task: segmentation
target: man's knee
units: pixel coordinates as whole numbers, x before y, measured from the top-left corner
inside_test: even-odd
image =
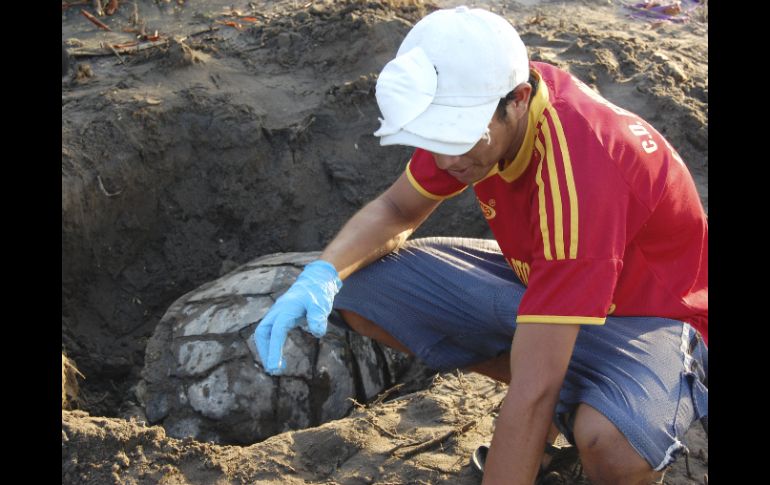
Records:
[[[626,438],[607,418],[594,408],[585,404],[578,405],[573,432],[585,473],[594,484],[646,484],[657,483],[662,476],[662,472],[655,472],[647,462],[631,445]]]

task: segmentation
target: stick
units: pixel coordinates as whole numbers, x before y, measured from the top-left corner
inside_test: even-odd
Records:
[[[95,17],[93,15],[82,9],[81,8],[81,12],[84,16],[98,27],[104,30],[108,31],[112,31],[112,29],[100,21]]]
[[[354,406],[358,411],[362,411],[365,410],[366,407],[362,404],[358,402],[355,398],[348,397],[347,400],[351,401]]]
[[[93,7],[95,10],[97,15],[100,16],[104,16],[104,11],[101,2],[101,0],[93,0]]]
[[[459,435],[465,433],[473,427],[478,424],[478,420],[474,419],[466,423],[460,428],[456,428],[449,431],[438,437],[434,438],[419,445],[414,448],[403,453],[400,458],[406,459],[430,448],[438,444],[455,435]]]
[[[125,65],[125,62],[113,45],[107,42],[106,46],[112,51],[119,60],[121,63]],[[99,44],[103,46],[105,45],[103,42]]]
[[[374,421],[373,417],[370,419],[365,419],[365,421],[371,425],[376,429],[382,433],[392,438],[396,439],[400,439],[402,440],[406,438],[395,434],[389,431]]]
[[[404,386],[404,383],[400,383],[386,390],[379,394],[373,402],[367,406],[370,407],[377,405],[381,403],[391,394],[397,390]]]

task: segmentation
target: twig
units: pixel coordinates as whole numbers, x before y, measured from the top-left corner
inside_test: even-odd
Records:
[[[119,4],[118,0],[109,0],[109,2],[106,8],[105,9],[105,13],[110,16],[114,14],[117,10],[119,6]]]
[[[134,47],[139,45],[139,41],[132,41],[128,42],[119,44],[111,44],[111,46],[115,49],[124,49],[130,47]]]
[[[125,62],[113,45],[108,42],[106,45],[115,55],[119,60],[121,63],[125,65]],[[100,42],[100,44],[103,48],[105,46],[105,42]]]
[[[95,10],[97,15],[100,16],[104,16],[104,11],[102,5],[101,0],[93,0],[93,7]]]
[[[232,27],[238,30],[242,30],[243,26],[240,24],[234,21],[226,21],[216,20],[215,23],[225,25],[231,27]]]
[[[391,454],[395,456],[395,452],[400,449],[402,448],[406,448],[414,446],[419,445],[423,442],[416,440],[409,443],[402,443],[395,446],[391,448],[386,453]]]
[[[377,423],[374,419],[374,417],[369,418],[364,418],[365,421],[371,425],[376,429],[382,433],[392,438],[402,440],[407,439],[402,436],[393,433],[389,431]]]
[[[404,386],[404,383],[400,383],[395,385],[379,394],[374,401],[373,401],[367,406],[370,407],[375,406],[382,403],[388,396],[399,389]]]
[[[427,441],[403,453],[399,458],[405,459],[429,449],[437,444],[441,443],[454,435],[459,435],[466,432],[478,424],[478,419],[469,421],[459,428],[455,428],[437,437]]]
[[[355,398],[349,397],[348,396],[347,400],[351,401],[356,409],[360,411],[362,411],[366,409],[366,406],[365,406],[357,401]]]
[[[267,461],[271,462],[273,464],[287,469],[296,474],[297,470],[287,463],[282,463],[272,457],[267,457]]]
[[[428,463],[422,462],[418,462],[417,465],[419,467],[428,469],[437,472],[447,474],[455,474],[458,470],[455,469],[454,466],[450,469],[445,469]]]
[[[84,16],[98,27],[104,30],[108,31],[112,31],[112,29],[99,20],[91,14],[85,10],[81,9],[81,12]]]
[[[97,175],[97,179],[101,190],[105,196],[109,197],[113,197],[119,195],[123,192],[123,188],[119,191],[113,193],[109,193],[106,189],[104,185],[100,175]]]

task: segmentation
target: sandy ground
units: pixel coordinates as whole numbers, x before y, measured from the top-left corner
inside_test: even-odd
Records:
[[[371,1],[317,2],[157,2],[137,1],[149,41],[109,51],[102,44],[119,45],[134,41],[131,4],[123,1],[115,16],[100,18],[113,27],[112,33],[99,30],[79,13],[80,5],[62,10],[62,37],[72,58],[71,71],[62,78],[62,348],[83,373],[75,411],[62,411],[62,482],[71,483],[479,483],[466,463],[471,450],[490,439],[494,405],[499,393],[490,382],[477,376],[448,377],[428,390],[369,407],[343,420],[310,430],[281,435],[246,448],[168,439],[161,430],[124,419],[137,413],[134,391],[143,363],[145,343],[168,305],[182,294],[263,253],[320,249],[355,210],[389,185],[401,171],[410,151],[402,147],[380,148],[371,134],[378,126],[373,90],[377,72],[392,56],[411,24],[437,5],[451,6],[462,2]],[[702,15],[680,24],[630,19],[617,1],[588,0],[560,2],[479,2],[512,20],[534,58],[566,67],[613,102],[640,114],[664,134],[687,162],[708,211],[708,24]],[[490,236],[473,199],[460,197],[444,205],[415,236],[439,235]],[[689,433],[691,479],[681,458],[667,475],[666,484],[703,483],[709,445],[698,424]],[[437,446],[405,459],[392,449],[408,440],[425,440],[479,418],[477,423]]]
[[[480,483],[480,476],[468,461],[477,446],[490,440],[498,406],[505,393],[505,387],[487,378],[472,374],[455,373],[438,375],[427,389],[382,402],[358,406],[349,417],[306,430],[284,433],[247,447],[225,446],[168,438],[161,427],[146,427],[134,421],[93,417],[82,411],[65,411],[62,416],[62,483],[99,483],[222,484],[232,483],[287,484],[429,484],[448,483],[470,485]],[[694,426],[687,436],[692,455],[689,459],[690,479],[684,459],[680,459],[666,474],[664,483],[674,485],[701,483],[708,472],[708,446],[699,426]],[[577,484],[590,483],[581,475],[570,475],[568,467],[559,469],[563,478],[550,483]]]

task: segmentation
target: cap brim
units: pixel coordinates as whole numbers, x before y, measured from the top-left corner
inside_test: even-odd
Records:
[[[399,144],[421,148],[435,153],[447,155],[460,155],[469,152],[485,133],[499,103],[499,99],[494,99],[486,103],[470,107],[456,107],[431,104],[426,111],[409,123],[396,133],[380,136],[380,145],[386,145]]]

